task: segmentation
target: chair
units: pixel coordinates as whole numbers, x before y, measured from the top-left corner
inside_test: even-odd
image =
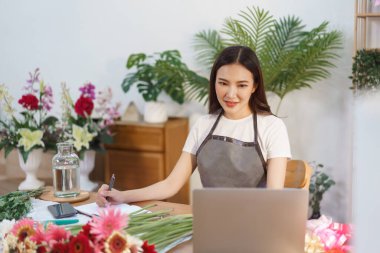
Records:
[[[309,189],[310,182],[312,171],[312,169],[305,161],[301,160],[289,160],[287,164],[285,180],[284,188],[298,188]]]

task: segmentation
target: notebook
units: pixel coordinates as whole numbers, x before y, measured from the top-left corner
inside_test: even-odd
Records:
[[[247,252],[284,253],[293,253],[304,252],[305,229],[306,225],[308,204],[308,191],[300,189],[292,189],[274,190],[254,188],[206,188],[193,191],[193,214],[194,218],[193,227],[193,242],[194,252],[200,253],[227,252],[236,252],[243,253]]]
[[[99,216],[99,211],[103,209],[105,209],[105,207],[100,207],[94,202],[92,203],[86,204],[78,206],[75,206],[75,209],[79,211],[79,213],[81,213],[90,216],[96,215]],[[122,213],[126,213],[129,214],[135,211],[142,209],[141,207],[134,205],[125,204],[123,203],[124,204],[112,205],[112,207],[115,207],[121,210]]]

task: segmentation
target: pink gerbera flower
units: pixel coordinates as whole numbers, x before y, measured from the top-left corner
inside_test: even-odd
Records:
[[[109,207],[104,209],[100,209],[99,214],[99,218],[94,216],[91,225],[92,226],[91,233],[95,235],[97,240],[105,239],[109,237],[112,233],[112,232],[116,230],[120,230],[128,225],[128,216],[127,214],[123,214],[119,209],[113,207]]]
[[[42,225],[38,227],[35,231],[34,235],[32,235],[30,239],[36,243],[36,244],[40,244],[45,241],[45,233],[43,229]]]
[[[46,232],[46,240],[48,241],[50,246],[54,245],[57,242],[68,240],[70,236],[70,232],[65,230],[63,227],[60,227],[51,223],[49,223]]]
[[[33,227],[34,223],[35,222],[31,219],[25,218],[20,220],[12,227],[11,233],[17,237],[19,241],[24,241],[26,237],[27,237],[31,236],[35,234],[35,231]]]

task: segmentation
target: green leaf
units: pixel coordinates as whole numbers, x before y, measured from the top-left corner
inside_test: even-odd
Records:
[[[30,211],[32,206],[31,204],[30,197],[36,197],[40,196],[43,192],[45,188],[38,188],[40,189],[24,191],[19,191],[11,192],[7,194],[0,197],[0,221],[6,219],[10,220],[15,219],[17,220],[23,217]]]
[[[9,129],[10,128],[9,124],[6,123],[2,120],[0,120],[0,124],[4,126],[5,129]]]
[[[19,150],[22,156],[24,163],[26,163],[28,158],[29,154],[32,150],[26,151],[22,148],[19,149]]]
[[[113,139],[112,135],[106,134],[102,134],[100,139],[102,143],[108,144],[112,144],[113,143]]]
[[[129,56],[126,66],[127,69],[129,69],[135,66],[138,66],[141,62],[145,61],[146,57],[147,56],[143,53],[138,53],[140,54],[133,54]]]
[[[53,116],[48,116],[42,123],[42,125],[50,126],[54,126],[58,121],[58,118]]]
[[[9,157],[8,156],[14,148],[14,147],[10,145],[6,145],[5,148],[4,155],[5,153],[5,158]]]
[[[0,150],[2,150],[7,144],[6,140],[4,139],[0,141]]]
[[[200,32],[195,35],[194,44],[194,49],[197,51],[196,54],[197,61],[201,64],[206,68],[207,72],[210,72],[212,66],[217,56],[226,46],[226,45],[221,36],[216,30],[205,30]]]
[[[364,89],[372,90],[376,89],[380,87],[380,49],[361,49],[356,52],[352,66],[352,74],[351,78],[353,83],[353,88],[355,87],[359,89],[366,90]]]
[[[190,70],[187,74],[187,81],[184,86],[185,94],[185,96],[189,99],[195,99],[196,101],[203,102],[204,105],[206,105],[208,97],[209,91],[209,81],[208,79],[198,75],[191,71]]]

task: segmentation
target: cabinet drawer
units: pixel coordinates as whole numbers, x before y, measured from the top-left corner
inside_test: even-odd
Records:
[[[111,173],[115,173],[116,180],[115,181],[115,188],[120,190],[141,188],[155,183],[164,179],[164,157],[162,153],[139,152],[130,151],[108,150],[106,158],[107,168],[107,173],[106,177],[110,178]]]
[[[143,151],[164,151],[164,131],[163,127],[152,127],[137,125],[114,125],[111,127],[111,131],[114,135],[114,143],[106,146],[107,148],[116,149]]]

